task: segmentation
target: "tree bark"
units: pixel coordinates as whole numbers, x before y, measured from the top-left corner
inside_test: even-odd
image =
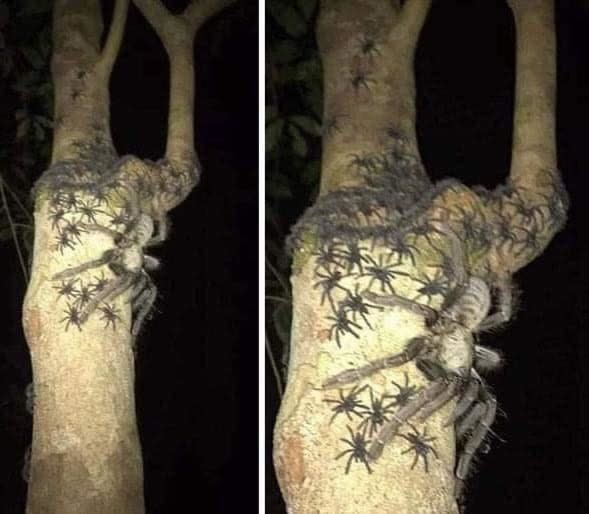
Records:
[[[513,273],[539,255],[564,223],[568,202],[557,168],[554,137],[555,52],[552,1],[511,2],[517,26],[517,77],[512,166],[508,182],[492,191],[468,187],[451,178],[433,185],[421,163],[415,132],[415,89],[412,68],[417,39],[431,3],[426,0],[409,0],[403,3],[372,0],[323,0],[318,25],[318,41],[324,69],[324,126],[321,195],[293,229],[293,319],[288,383],[275,428],[274,457],[278,478],[289,512],[457,513],[471,457],[482,443],[497,406],[480,375],[492,356],[474,344],[471,333],[484,327],[471,313],[494,314],[495,321],[508,317],[509,286]],[[489,313],[483,289],[492,294],[494,309]],[[465,412],[457,404],[472,396],[473,401]]]
[[[34,411],[33,434],[27,513],[138,514],[144,512],[142,458],[135,413],[134,390],[134,347],[136,335],[154,299],[154,287],[146,270],[155,268],[155,261],[143,255],[144,246],[165,238],[165,215],[182,201],[197,183],[199,170],[193,140],[194,71],[192,57],[194,36],[201,23],[228,3],[223,0],[191,4],[183,15],[173,16],[157,2],[136,2],[146,14],[160,8],[158,23],[168,24],[162,38],[171,60],[170,115],[166,156],[156,163],[131,156],[118,157],[110,133],[108,81],[123,36],[128,0],[117,0],[109,33],[104,48],[99,47],[103,28],[99,0],[57,1],[54,8],[54,48],[52,71],[55,93],[55,129],[51,165],[35,185],[35,241],[31,276],[23,308],[23,323],[33,366]]]

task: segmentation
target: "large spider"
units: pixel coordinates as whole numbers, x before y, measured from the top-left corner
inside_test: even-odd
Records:
[[[134,334],[138,331],[137,322],[141,323],[152,305],[156,295],[155,287],[151,281],[146,271],[158,269],[159,265],[158,260],[148,255],[143,255],[143,249],[163,241],[166,235],[165,224],[162,220],[158,225],[159,233],[154,237],[154,223],[151,217],[140,213],[133,222],[129,224],[126,230],[121,233],[100,225],[92,224],[81,224],[82,228],[88,231],[98,231],[111,237],[116,246],[104,252],[102,256],[98,258],[60,272],[53,276],[53,280],[64,280],[76,277],[83,272],[106,265],[116,276],[106,284],[102,283],[98,291],[95,285],[92,292],[96,294],[80,308],[77,314],[77,322],[71,321],[79,328],[98,307],[107,300],[113,300],[127,290],[132,289],[131,299],[133,310],[137,315],[132,330]]]
[[[339,459],[344,456],[348,456],[348,458],[345,469],[345,473],[348,475],[352,462],[355,462],[364,464],[369,474],[373,472],[368,461],[368,455],[367,448],[371,440],[367,440],[365,434],[365,430],[362,432],[359,431],[354,433],[348,425],[347,429],[350,435],[350,439],[343,438],[339,439],[351,447],[338,454],[335,459]]]
[[[324,402],[334,404],[333,408],[331,409],[334,413],[331,418],[329,423],[331,424],[336,417],[340,414],[345,414],[350,421],[352,420],[352,414],[362,418],[364,412],[368,407],[360,400],[356,397],[369,386],[366,385],[361,388],[358,386],[354,387],[346,396],[340,388],[339,393],[339,399],[325,399]]]
[[[470,276],[456,286],[446,298],[441,311],[437,313],[428,307],[393,294],[384,296],[364,293],[373,303],[410,309],[414,312],[420,312],[434,322],[425,323],[430,328],[431,335],[411,339],[402,352],[382,357],[355,369],[346,370],[326,380],[322,387],[327,388],[357,381],[385,368],[396,367],[413,360],[431,383],[399,409],[383,426],[373,439],[368,451],[370,459],[378,459],[386,445],[397,433],[401,426],[415,416],[422,422],[453,398],[463,395],[456,408],[461,410],[452,414],[450,422],[457,422],[462,435],[472,434],[464,445],[463,455],[459,459],[457,470],[458,482],[464,479],[473,455],[481,445],[495,415],[495,399],[491,396],[477,370],[493,370],[501,361],[500,355],[491,349],[475,344],[473,333],[493,328],[511,317],[511,288],[506,278],[496,283],[498,305],[495,313],[489,315],[492,302],[491,291],[485,282],[478,277]],[[467,276],[463,267],[462,252],[453,247],[450,259],[455,267],[453,275],[457,277]],[[452,233],[441,228],[440,233]]]
[[[407,273],[394,270],[397,265],[395,264],[386,264],[384,261],[384,255],[380,254],[377,261],[369,256],[370,265],[366,266],[364,272],[361,276],[371,277],[370,278],[367,289],[370,289],[374,282],[377,282],[380,286],[381,291],[384,292],[388,289],[392,294],[396,293],[392,285],[392,281],[398,277],[396,276],[407,276]]]
[[[401,452],[401,454],[406,454],[410,452],[414,452],[414,459],[410,469],[414,469],[420,457],[423,461],[425,472],[429,472],[428,461],[428,456],[431,452],[438,459],[438,455],[435,449],[430,443],[438,438],[434,437],[427,437],[427,429],[425,426],[422,434],[412,425],[410,425],[413,431],[406,434],[399,434],[399,436],[407,440],[410,444],[409,448]]]

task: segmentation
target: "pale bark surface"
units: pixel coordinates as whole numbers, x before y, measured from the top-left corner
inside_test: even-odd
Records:
[[[149,306],[151,282],[144,267],[143,246],[152,238],[155,224],[159,230],[168,211],[183,201],[198,181],[199,170],[193,139],[194,73],[192,56],[195,31],[208,18],[230,2],[225,0],[193,3],[183,15],[173,16],[157,2],[135,2],[153,25],[167,27],[158,32],[170,57],[171,83],[168,139],[165,157],[156,163],[131,156],[117,157],[110,135],[108,80],[123,36],[128,0],[117,0],[108,38],[102,50],[99,46],[103,30],[99,0],[70,1],[58,0],[54,8],[54,48],[52,71],[55,90],[55,130],[51,165],[35,186],[35,240],[31,277],[23,308],[23,324],[32,359],[34,396],[33,440],[27,506],[27,513],[91,514],[106,513],[128,514],[144,512],[142,458],[135,413],[134,390],[134,328]]]
[[[383,455],[374,461],[365,454],[387,420],[391,420],[403,406],[402,390],[412,396],[433,382],[411,361],[338,387],[322,388],[328,378],[402,351],[413,337],[433,335],[425,316],[400,305],[393,307],[374,304],[368,295],[395,295],[440,312],[469,276],[483,280],[492,291],[509,281],[513,273],[539,255],[564,223],[568,202],[556,165],[554,126],[555,88],[555,44],[551,1],[511,2],[517,25],[517,77],[512,168],[507,184],[492,191],[468,188],[454,179],[432,184],[423,168],[416,143],[413,71],[413,57],[419,33],[430,5],[426,0],[410,0],[402,4],[372,0],[325,1],[318,21],[318,38],[324,69],[324,143],[321,196],[294,229],[293,297],[294,301],[288,383],[275,428],[274,455],[278,478],[289,512],[454,513],[460,509],[454,496],[456,464],[465,441],[456,442],[453,423],[447,423],[456,403],[456,396],[424,421],[413,415],[385,447]],[[427,444],[417,453],[416,437]],[[356,402],[344,411],[344,400]]]

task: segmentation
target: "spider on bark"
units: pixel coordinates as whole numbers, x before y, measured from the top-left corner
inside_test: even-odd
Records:
[[[331,409],[334,413],[329,422],[330,425],[339,414],[345,414],[350,421],[352,421],[352,414],[362,418],[364,412],[368,407],[360,400],[356,397],[365,390],[368,386],[366,385],[362,387],[355,386],[346,396],[340,388],[339,393],[339,399],[324,399],[323,402],[334,404],[333,408]]]
[[[413,425],[409,425],[413,431],[406,434],[400,434],[398,435],[406,440],[410,443],[410,447],[401,452],[401,454],[406,454],[410,452],[414,452],[414,458],[410,469],[414,469],[420,458],[422,459],[425,472],[429,473],[428,457],[431,452],[437,460],[438,455],[434,447],[430,443],[437,439],[436,437],[428,437],[426,426],[421,434]]]
[[[337,460],[344,456],[348,457],[345,469],[345,473],[348,474],[352,463],[355,462],[364,464],[369,474],[373,472],[369,464],[367,448],[370,443],[370,439],[366,439],[365,430],[362,432],[359,431],[354,433],[349,425],[347,429],[350,435],[350,439],[344,438],[339,439],[351,447],[338,454],[335,459]]]

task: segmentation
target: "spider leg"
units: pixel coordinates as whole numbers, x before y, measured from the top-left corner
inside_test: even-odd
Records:
[[[363,296],[370,302],[389,307],[399,307],[404,308],[416,314],[424,316],[428,325],[437,319],[438,315],[436,311],[430,307],[400,296],[394,293],[383,295],[368,291],[364,291]]]
[[[447,383],[445,390],[430,402],[423,407],[423,409],[418,417],[418,421],[423,422],[434,413],[444,406],[448,402],[457,395],[460,383],[459,378],[451,378]]]
[[[167,239],[169,231],[169,222],[167,216],[163,216],[155,220],[157,229],[156,233],[152,237],[143,247],[148,247],[157,245],[163,242]]]
[[[80,320],[81,324],[85,323],[90,315],[98,306],[102,302],[108,298],[113,300],[125,291],[132,286],[134,276],[130,273],[125,275],[121,276],[114,279],[87,304],[80,314]]]
[[[84,229],[88,231],[94,231],[102,233],[110,237],[115,241],[117,241],[123,237],[121,233],[104,226],[97,224],[90,224],[79,222],[79,226]]]
[[[487,317],[482,321],[477,329],[477,332],[487,331],[496,328],[510,320],[513,313],[513,288],[510,279],[504,279],[497,282],[496,286],[498,293],[497,301],[498,303],[497,312]]]
[[[462,439],[479,421],[483,416],[486,410],[485,404],[480,402],[476,402],[471,409],[465,416],[457,425],[455,431],[457,440]]]
[[[424,349],[428,340],[422,337],[412,338],[403,351],[399,353],[390,355],[373,361],[366,365],[359,368],[348,369],[329,378],[322,385],[322,389],[328,389],[356,382],[381,370],[393,367],[398,367],[416,358]]]
[[[502,362],[502,358],[500,353],[496,350],[480,345],[476,344],[474,345],[475,361],[476,367],[484,371],[491,371],[499,367]]]
[[[86,262],[78,266],[71,268],[69,268],[56,274],[52,278],[52,280],[60,280],[69,278],[77,275],[87,270],[101,266],[110,263],[116,255],[115,250],[107,250],[100,258]]]
[[[145,287],[133,300],[132,306],[134,311],[136,311],[135,318],[132,325],[131,334],[135,337],[137,336],[145,319],[150,312],[157,297],[157,288],[148,278],[146,281]]]
[[[368,450],[369,457],[373,460],[378,459],[381,455],[385,446],[395,435],[400,426],[404,424],[408,419],[414,415],[425,405],[431,402],[441,394],[443,393],[447,386],[445,378],[437,378],[431,385],[426,388],[414,399],[409,402],[403,407],[393,414],[390,420],[383,426]]]
[[[497,405],[496,399],[491,395],[487,393],[486,407],[484,414],[470,436],[465,445],[457,466],[456,472],[455,495],[457,498],[461,495],[464,484],[466,478],[474,455],[484,440],[495,418]]]
[[[143,258],[143,263],[145,268],[149,271],[153,271],[159,269],[160,265],[160,261],[156,258],[152,256],[148,255],[144,255]]]
[[[463,416],[466,411],[471,407],[478,397],[480,386],[481,384],[477,378],[472,378],[468,382],[466,387],[460,399],[456,405],[452,414],[447,421],[444,426],[448,426],[454,424],[457,419]]]

